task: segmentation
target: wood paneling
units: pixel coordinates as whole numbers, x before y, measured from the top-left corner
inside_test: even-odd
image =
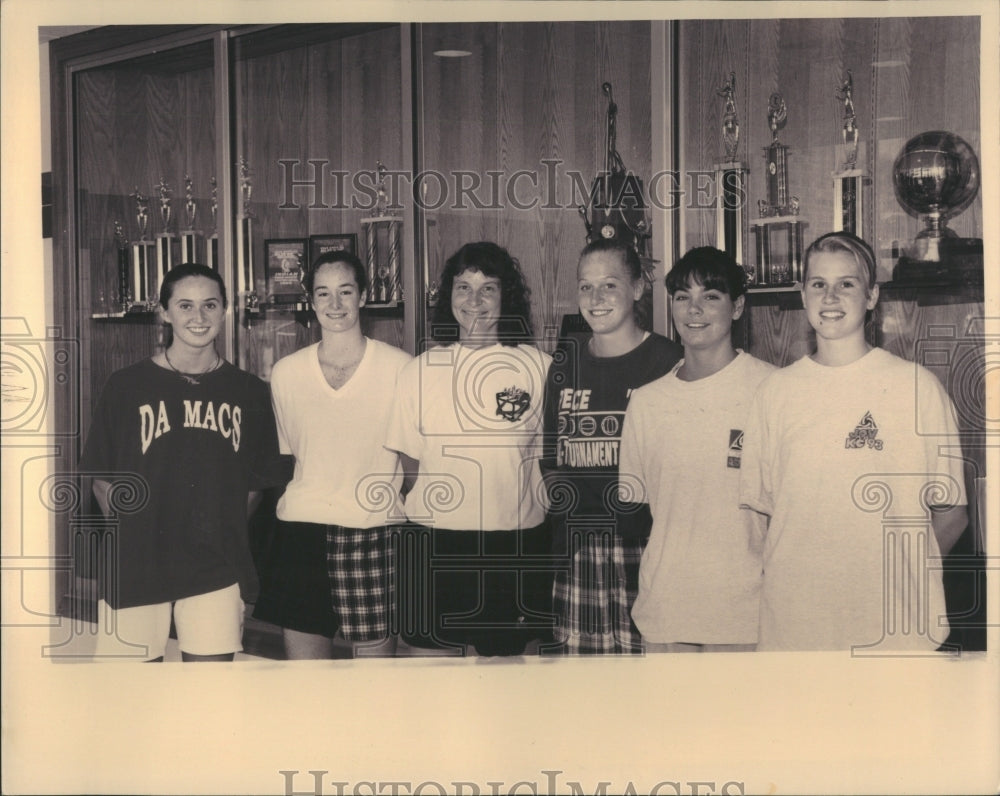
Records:
[[[766,112],[769,95],[776,90],[784,96],[789,118],[777,137],[789,147],[789,191],[800,198],[806,243],[832,229],[832,172],[837,167],[844,108],[836,93],[848,69],[853,72],[853,97],[861,139],[858,161],[871,178],[865,192],[867,218],[863,234],[880,256],[879,280],[891,278],[894,250],[912,241],[921,226],[896,202],[891,167],[903,144],[913,135],[933,128],[954,131],[979,150],[979,71],[977,19],[970,17],[935,18],[698,21],[682,22],[681,137],[683,165],[687,172],[710,169],[722,152],[720,137],[722,99],[714,93],[731,70],[737,74],[737,104],[741,125],[739,156],[749,164],[749,218],[756,217],[756,200],[767,194],[762,151],[770,139]],[[747,327],[750,351],[781,366],[813,350],[810,331],[801,311],[789,301],[754,294]],[[915,343],[942,319],[982,309],[972,297],[964,305],[922,306],[887,295],[878,317],[882,326],[873,332],[889,349],[912,358]],[[685,237],[682,249],[715,244],[715,212],[688,203],[684,210]],[[981,198],[950,224],[960,235],[982,236]],[[753,262],[752,248],[745,258]]]
[[[647,22],[431,24],[421,26],[423,56],[422,169],[442,175],[451,200],[427,211],[429,282],[437,279],[447,257],[466,242],[487,239],[506,247],[520,261],[532,294],[532,321],[541,346],[552,347],[563,314],[576,312],[575,268],[579,252],[585,243],[585,230],[575,206],[585,201],[596,173],[604,164],[607,100],[600,88],[610,81],[618,108],[617,147],[627,167],[647,182],[651,172],[650,32]],[[457,202],[455,187],[460,179],[481,180],[479,187]],[[463,58],[440,58],[432,53],[443,48],[470,50],[473,55]],[[431,200],[439,184],[428,185]]]
[[[393,25],[344,38],[334,26],[328,30],[329,38],[311,37],[307,44],[288,42],[286,48],[260,47],[256,39],[236,48],[235,111],[239,157],[245,157],[252,171],[252,209],[256,236],[254,258],[258,294],[264,295],[264,240],[270,238],[303,238],[316,234],[356,233],[363,242],[361,218],[372,215],[376,167],[380,160],[391,172],[401,169],[403,134],[398,116],[401,100],[400,30]],[[318,339],[318,329],[308,313],[268,312],[241,324],[239,335],[240,365],[266,377],[274,360],[308,343]],[[403,322],[401,313],[363,312],[365,333],[395,345],[403,344]]]
[[[120,222],[129,241],[140,239],[134,200],[129,196],[137,189],[149,198],[148,240],[164,229],[155,187],[161,178],[172,188],[170,230],[175,233],[184,227],[184,176],[191,175],[199,208],[196,226],[203,229],[209,225],[209,180],[213,174],[214,148],[213,75],[211,69],[211,42],[161,51],[156,59],[140,63],[115,64],[78,72],[74,82],[77,204],[77,274],[83,327],[80,343],[84,358],[85,381],[81,389],[81,416],[89,418],[93,402],[111,372],[153,353],[161,333],[150,316],[145,323],[90,320],[90,314],[114,311],[119,304],[114,221]]]
[[[979,151],[979,25],[976,17],[942,17],[938,18],[751,20],[681,22],[683,115],[681,133],[684,167],[688,171],[710,168],[723,152],[719,137],[723,101],[714,93],[730,70],[737,74],[737,102],[741,125],[740,157],[750,165],[748,198],[753,219],[757,199],[767,195],[762,149],[770,141],[766,105],[771,92],[780,91],[786,102],[789,118],[778,139],[789,146],[789,191],[800,198],[806,243],[832,229],[833,202],[831,174],[838,166],[844,106],[836,94],[849,68],[853,75],[853,97],[860,135],[858,163],[869,174],[865,195],[868,216],[863,234],[880,256],[880,280],[891,278],[894,250],[910,243],[922,226],[896,202],[891,168],[905,141],[923,131],[938,129],[955,132]],[[685,208],[685,249],[714,242],[714,212],[689,205]],[[981,236],[982,205],[980,197],[949,225],[962,236]]]

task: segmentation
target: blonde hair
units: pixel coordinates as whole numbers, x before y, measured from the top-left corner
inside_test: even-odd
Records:
[[[816,239],[807,249],[804,260],[803,283],[807,278],[810,260],[814,253],[823,252],[831,253],[842,252],[851,256],[855,261],[867,284],[867,291],[869,296],[876,283],[877,273],[876,259],[872,249],[863,239],[849,232],[838,231],[828,233]]]

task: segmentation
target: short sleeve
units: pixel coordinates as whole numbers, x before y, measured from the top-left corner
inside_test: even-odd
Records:
[[[115,449],[113,431],[116,425],[110,421],[114,413],[111,398],[117,391],[111,388],[110,381],[102,391],[95,409],[79,465],[81,471],[110,473],[114,468],[114,453]]]
[[[560,378],[559,364],[554,361],[549,364],[547,373],[543,401],[543,427],[542,448],[540,465],[543,472],[554,470],[556,465],[557,419],[558,415],[559,383],[565,383],[565,378]]]
[[[763,514],[772,515],[774,510],[773,485],[773,448],[767,414],[769,403],[766,398],[766,389],[758,389],[751,403],[747,426],[744,431],[740,468],[740,505]]]
[[[642,459],[640,442],[641,436],[641,396],[633,395],[626,411],[622,429],[619,456],[619,497],[623,503],[648,503],[649,499]]]
[[[967,504],[961,443],[954,405],[943,386],[933,373],[922,367],[917,371],[920,382],[918,405],[918,431],[922,435],[927,465],[927,472],[941,476],[928,491],[929,503],[936,507],[959,506]]]
[[[295,454],[292,445],[292,435],[286,425],[294,415],[294,411],[290,405],[289,392],[285,385],[285,368],[281,367],[281,361],[272,369],[271,386],[271,401],[276,424],[278,444],[280,453],[286,455]]]
[[[252,407],[253,421],[250,426],[254,431],[248,456],[248,487],[251,491],[279,485],[284,482],[283,473],[283,466],[279,453],[277,430],[271,399],[267,385],[255,377],[249,376],[250,386],[253,393]]]
[[[390,414],[384,445],[387,449],[399,452],[419,461],[421,457],[423,445],[423,438],[420,432],[417,412],[419,380],[416,376],[419,372],[420,360],[418,359],[405,366],[398,374],[396,384],[395,397]]]

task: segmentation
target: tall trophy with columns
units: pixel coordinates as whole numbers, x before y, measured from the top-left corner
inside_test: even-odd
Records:
[[[361,220],[363,231],[365,262],[369,278],[368,303],[379,305],[394,304],[402,300],[401,259],[401,242],[402,220],[390,207],[386,184],[387,170],[381,161],[377,161],[376,177],[377,181],[377,200],[371,216]]]
[[[759,218],[754,222],[757,255],[756,280],[757,285],[773,287],[789,287],[801,279],[803,254],[802,235],[803,221],[799,216],[800,200],[789,193],[788,156],[789,147],[779,141],[779,132],[787,123],[787,106],[781,94],[775,91],[769,98],[767,116],[772,142],[763,149],[766,162],[767,199],[758,199]]]
[[[156,187],[159,200],[159,207],[162,230],[156,237],[157,287],[161,284],[166,274],[174,265],[173,255],[176,238],[170,231],[172,217],[171,198],[172,190],[162,177]]]
[[[194,187],[190,176],[185,175],[185,201],[184,205],[185,227],[180,236],[181,256],[181,262],[189,263],[198,261],[197,244],[200,234],[194,227],[197,214],[197,201],[194,196]]]
[[[149,228],[149,218],[148,197],[141,193],[137,185],[131,196],[135,204],[135,218],[139,238],[132,243],[132,302],[130,309],[141,309],[148,305],[155,305],[160,284],[150,285],[151,279],[155,277],[155,243],[147,239]]]

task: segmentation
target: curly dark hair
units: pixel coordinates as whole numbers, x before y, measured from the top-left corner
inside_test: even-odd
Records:
[[[434,341],[443,343],[454,342],[459,339],[459,323],[455,318],[451,308],[453,284],[456,277],[468,270],[479,272],[485,276],[499,278],[501,285],[501,315],[497,330],[499,342],[507,347],[533,341],[530,302],[530,290],[527,286],[518,261],[504,248],[492,242],[483,241],[465,244],[447,260],[441,275],[438,301],[432,318],[431,335]]]

